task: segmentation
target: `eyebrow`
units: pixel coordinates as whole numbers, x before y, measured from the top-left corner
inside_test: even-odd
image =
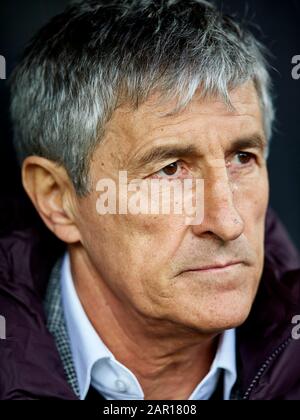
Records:
[[[166,160],[180,157],[184,158],[194,156],[198,153],[197,148],[193,145],[182,146],[178,145],[179,146],[169,145],[165,145],[163,146],[159,146],[148,151],[143,155],[139,157],[136,163],[138,166],[142,166],[147,165],[153,163],[158,163],[166,161]]]
[[[251,148],[251,149],[255,148],[260,150],[264,152],[268,145],[265,136],[263,136],[259,134],[253,134],[253,135],[237,139],[232,142],[229,148],[229,151],[232,152],[238,150],[242,150]]]
[[[201,155],[198,148],[194,145],[188,145],[184,146],[180,145],[162,145],[149,150],[139,157],[135,163],[136,166],[140,167],[155,163],[159,163],[171,159],[192,157]],[[233,140],[229,147],[229,152],[233,152],[239,150],[243,150],[251,148],[255,148],[260,150],[263,152],[267,146],[267,142],[264,136],[257,134]]]

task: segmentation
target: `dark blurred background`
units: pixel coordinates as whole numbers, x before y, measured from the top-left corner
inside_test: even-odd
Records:
[[[274,69],[272,73],[277,113],[276,129],[272,141],[271,154],[269,160],[269,168],[271,188],[271,206],[279,215],[299,249],[300,247],[300,143],[299,139],[300,123],[300,80],[294,80],[291,75],[292,67],[292,57],[300,54],[300,0],[273,1],[265,0],[216,0],[223,10],[253,23],[252,30],[256,35],[268,48],[272,54],[270,62]],[[9,93],[6,81],[0,79],[0,233],[11,228],[19,228],[25,223],[35,222],[36,216],[29,202],[25,197],[21,187],[19,170],[15,160],[12,145],[12,131],[9,119]],[[8,77],[15,65],[25,44],[37,29],[43,25],[49,18],[63,10],[70,1],[62,0],[2,0],[0,7],[0,54],[6,58],[7,72]]]

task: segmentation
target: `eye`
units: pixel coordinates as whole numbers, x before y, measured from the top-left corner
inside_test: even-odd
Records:
[[[178,171],[179,167],[178,162],[174,162],[160,170],[160,171],[157,173],[161,175],[174,176]]]
[[[229,163],[230,166],[235,165],[242,167],[240,166],[247,166],[252,163],[255,159],[255,156],[251,153],[247,152],[237,152],[234,157]]]
[[[174,178],[178,177],[183,174],[182,173],[183,170],[181,161],[176,161],[166,166],[159,171],[154,174],[154,176],[162,178]]]

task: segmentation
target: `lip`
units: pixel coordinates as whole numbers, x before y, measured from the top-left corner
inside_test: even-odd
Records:
[[[233,262],[225,263],[226,264],[217,263],[215,264],[202,267],[189,269],[182,271],[182,273],[193,272],[204,272],[217,271],[221,271],[234,266],[238,265],[242,263],[242,261],[231,261]]]

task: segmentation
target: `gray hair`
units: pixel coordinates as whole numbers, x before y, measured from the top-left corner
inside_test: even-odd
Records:
[[[270,138],[274,114],[270,86],[270,79],[267,68],[264,49],[249,31],[230,17],[219,12],[211,3],[201,0],[100,0],[82,2],[69,7],[66,11],[52,19],[34,38],[28,46],[12,77],[11,84],[12,93],[11,112],[14,128],[14,144],[21,162],[28,156],[37,155],[52,160],[66,169],[79,196],[89,193],[89,170],[91,157],[105,133],[105,127],[115,109],[124,101],[136,108],[155,92],[159,92],[162,101],[176,99],[176,107],[172,113],[178,112],[189,103],[199,87],[202,96],[218,95],[230,106],[229,91],[249,80],[254,80],[263,113],[266,138]]]

